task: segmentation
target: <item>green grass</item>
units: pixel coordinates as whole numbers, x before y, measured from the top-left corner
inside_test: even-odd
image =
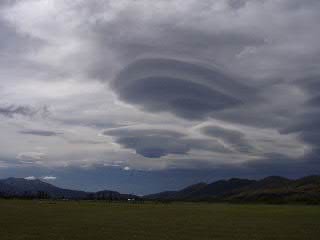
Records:
[[[112,203],[96,202],[58,202],[54,205],[47,202],[10,200],[0,200],[0,240],[48,240],[66,240],[83,239],[88,240],[103,239],[111,239],[167,240],[190,240],[223,240],[227,239],[244,240],[320,240],[320,207],[314,206],[302,206],[246,205],[190,203],[155,204],[151,203],[141,204]]]

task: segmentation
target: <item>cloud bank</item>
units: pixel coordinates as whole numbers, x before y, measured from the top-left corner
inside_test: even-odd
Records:
[[[319,107],[320,73],[319,17],[320,3],[314,0],[301,1],[295,0],[228,0],[204,1],[188,0],[160,1],[98,0],[89,1],[77,0],[70,2],[62,0],[21,0],[0,2],[0,31],[4,37],[0,44],[0,119],[0,159],[6,159],[1,166],[19,168],[30,166],[59,168],[74,167],[89,169],[105,166],[134,170],[197,169],[201,168],[240,171],[244,168],[253,168],[262,175],[265,169],[289,169],[298,166],[302,175],[309,169],[318,169],[320,117]]]

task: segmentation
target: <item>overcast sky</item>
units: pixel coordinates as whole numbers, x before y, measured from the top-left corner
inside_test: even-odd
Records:
[[[320,172],[319,156],[320,152],[320,43],[320,2],[316,0],[166,0],[158,1],[140,0],[1,0],[0,8],[0,178],[11,174],[23,177],[40,177],[55,181],[67,186],[101,188],[108,187],[135,192],[152,192],[151,182],[155,187],[154,191],[167,187],[172,188],[196,181],[206,181],[220,177],[259,177],[278,174],[295,177]],[[69,184],[73,179],[77,184]],[[91,180],[91,185],[84,185]]]

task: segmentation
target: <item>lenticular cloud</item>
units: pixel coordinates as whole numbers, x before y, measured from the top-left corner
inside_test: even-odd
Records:
[[[112,87],[118,95],[120,99],[129,103],[140,106],[146,111],[157,112],[164,111],[172,113],[180,117],[188,119],[203,119],[214,114],[214,112],[236,107],[246,102],[253,91],[248,87],[240,83],[217,68],[190,62],[180,60],[163,58],[144,59],[136,61],[125,68],[112,83]]]

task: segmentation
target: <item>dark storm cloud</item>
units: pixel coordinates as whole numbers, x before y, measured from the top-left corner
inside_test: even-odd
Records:
[[[219,139],[230,145],[238,151],[240,152],[244,152],[248,153],[249,152],[253,152],[254,150],[253,146],[251,146],[245,136],[245,134],[239,131],[216,126],[207,126],[200,129],[200,131],[206,135]]]
[[[37,40],[34,39],[28,36],[18,34],[16,30],[13,25],[7,22],[3,21],[3,20],[0,16],[0,26],[1,38],[0,47],[2,54],[5,53],[7,54],[7,57],[11,57],[13,58],[25,51],[31,47],[35,47],[41,43],[41,41]],[[12,56],[9,55],[11,54]]]
[[[265,158],[254,161],[248,161],[247,163],[243,164],[243,168],[248,171],[255,172],[259,176],[263,175],[268,176],[272,175],[293,176],[300,176],[314,174],[320,174],[320,163],[317,157],[314,156],[314,150],[311,154],[306,155],[304,159],[297,159],[289,158],[286,156],[280,154],[274,153],[265,156]]]
[[[118,143],[126,148],[135,149],[136,153],[149,158],[159,158],[166,155],[171,154],[186,154],[190,149],[187,145],[181,142],[180,138],[185,135],[174,131],[160,130],[140,130],[118,129],[113,130],[108,130],[104,131],[105,135],[115,136]]]
[[[238,9],[244,7],[248,1],[249,2],[253,0],[228,0],[228,3],[231,8]]]
[[[183,57],[191,58],[197,60],[201,59],[210,62],[214,62],[228,67],[234,59],[235,55],[239,54],[246,46],[262,46],[266,44],[264,36],[259,36],[254,33],[249,34],[241,31],[220,30],[219,32],[198,29],[193,27],[191,28],[180,26],[167,21],[182,21],[177,19],[143,22],[136,15],[140,13],[135,12],[131,9],[127,9],[122,12],[117,20],[107,24],[97,22],[92,28],[93,33],[100,47],[96,56],[97,60],[89,72],[90,75],[103,81],[110,79],[110,73],[115,71],[105,63],[105,56],[108,55],[106,45],[113,49],[118,61],[123,66],[130,64],[135,60],[147,56],[164,56],[172,59]]]
[[[40,136],[49,137],[53,136],[57,136],[63,133],[53,131],[45,130],[27,129],[29,130],[23,130],[19,131],[20,134],[31,135]]]
[[[167,18],[155,15],[150,21],[146,22],[139,18],[139,10],[132,8],[126,8],[120,12],[116,19],[106,24],[98,21],[93,28],[94,35],[101,46],[101,55],[105,57],[104,46],[108,45],[116,51],[117,58],[122,66],[127,66],[118,76],[115,82],[124,77],[114,89],[121,100],[140,107],[144,110],[154,112],[166,111],[186,119],[194,119],[201,120],[212,117],[225,121],[259,127],[279,129],[290,123],[295,116],[297,106],[290,104],[278,108],[272,105],[272,95],[278,96],[270,86],[283,79],[290,78],[295,71],[304,74],[311,71],[319,60],[319,53],[316,46],[310,51],[308,46],[316,45],[312,39],[317,39],[317,30],[313,28],[314,24],[305,24],[309,22],[316,22],[317,15],[308,14],[308,9],[317,8],[318,1],[312,0],[305,2],[294,0],[277,2],[252,0],[225,0],[230,9],[225,12],[228,16],[230,10],[239,10],[239,16],[233,19],[234,13],[230,17],[230,22],[221,17],[219,11],[206,21],[202,18],[213,5],[210,1],[203,1],[195,6],[194,10],[199,12],[199,26],[195,26],[182,16]],[[271,72],[271,77],[265,80],[267,84],[257,84],[254,91],[250,90],[245,94],[235,91],[230,94],[227,84],[224,92],[216,91],[214,74],[218,73],[224,75],[236,69],[240,73],[234,77],[227,76],[238,83],[252,84],[247,78],[242,79],[238,76],[253,76],[257,70],[259,79]],[[216,62],[228,70],[214,69],[211,75],[212,82],[206,85],[197,75],[202,71],[193,67],[188,70],[188,66],[193,64],[200,68],[207,68],[203,64],[190,62],[200,60],[208,62]],[[106,65],[105,61],[99,61],[92,70],[94,76],[104,80],[109,79],[110,70]],[[264,102],[256,101],[256,97],[265,90],[265,97]],[[278,16],[274,23],[271,27],[268,18],[274,14]],[[171,64],[175,60],[186,67],[179,67],[175,70],[177,63]],[[312,32],[313,37],[309,37],[300,31]],[[262,12],[261,18],[257,16],[254,22],[252,17]],[[166,59],[168,63],[166,67],[162,66]],[[280,93],[285,98],[286,90]],[[148,56],[153,62],[148,64]],[[220,23],[216,25],[215,18]],[[188,59],[187,61],[173,59]],[[156,72],[157,67],[162,69]],[[306,51],[301,51],[302,46]],[[246,49],[252,49],[246,53]],[[177,96],[173,95],[176,90]],[[134,61],[142,58],[146,59]]]
[[[111,45],[119,49],[118,54],[119,52],[121,58],[126,59],[134,59],[142,54],[148,53],[152,55],[181,56],[191,56],[196,59],[206,59],[212,62],[212,58],[214,55],[214,61],[224,64],[237,53],[241,52],[242,48],[249,45],[252,46],[261,46],[265,44],[264,39],[254,36],[247,35],[242,33],[223,31],[218,34],[216,33],[206,32],[196,29],[187,29],[171,26],[166,23],[162,25],[158,26],[160,33],[155,33],[156,35],[160,34],[159,39],[166,37],[166,41],[154,41],[154,39],[143,39],[142,42],[126,42],[127,39],[122,36],[119,40],[119,42],[111,43]]]
[[[311,113],[302,114],[295,122],[292,126],[286,129],[281,130],[280,133],[285,134],[293,133],[298,135],[299,138],[306,144],[310,147],[311,147],[310,151],[306,151],[304,156],[303,158],[304,160],[313,161],[318,161],[320,164],[319,160],[320,152],[320,128],[319,124],[320,120],[320,112],[318,109],[318,111]]]
[[[285,128],[279,130],[280,133],[285,134],[295,133],[304,132],[316,132],[319,128],[320,110],[309,110],[304,112],[299,115],[297,119],[293,119],[292,124]]]
[[[306,9],[316,7],[320,5],[319,1],[317,0],[307,0],[303,1],[297,0],[287,0],[289,1],[284,1],[284,5],[283,3],[284,8],[291,9],[291,10],[300,9]]]
[[[312,76],[306,77],[305,78],[297,80],[295,83],[296,84],[306,91],[306,92],[310,93],[312,97],[315,96],[319,96],[320,86],[320,75],[316,75]]]
[[[234,130],[224,128],[216,126],[207,126],[200,129],[205,134],[212,137],[221,138],[226,140],[229,142],[234,141],[238,142],[244,139],[245,135],[241,132]]]
[[[304,97],[299,86],[292,83],[284,83],[279,80],[268,79],[268,83],[257,87],[257,100],[254,100],[243,106],[237,108],[227,109],[224,111],[217,112],[214,117],[222,121],[238,124],[254,127],[261,129],[273,129],[277,130],[282,129],[290,125],[296,121],[297,115],[299,115],[304,105]]]
[[[34,109],[28,106],[22,106],[10,105],[8,106],[0,106],[0,115],[2,115],[8,117],[12,117],[15,115],[31,116],[35,114],[36,112]]]
[[[50,114],[47,106],[39,107],[30,106],[26,105],[2,105],[4,106],[0,106],[0,115],[11,118],[17,116],[21,115],[19,116],[31,117],[36,115],[40,115],[44,117],[48,116]]]
[[[305,143],[309,144],[312,148],[311,152],[306,153],[305,158],[313,161],[319,158],[320,150],[320,94],[320,77],[315,76],[302,79],[296,82],[305,92],[308,97],[303,106],[297,118],[293,119],[291,124],[284,128],[279,130],[280,133],[285,134],[296,133]]]
[[[20,0],[1,0],[0,5],[0,7],[12,5]]]
[[[187,154],[191,149],[198,150],[204,150],[213,152],[228,153],[232,152],[217,141],[209,139],[202,139],[188,138],[187,135],[175,131],[159,129],[117,129],[107,130],[102,133],[105,135],[112,136],[116,138],[116,142],[126,148],[133,149],[135,150],[137,154],[150,158],[159,158],[171,154]]]
[[[187,119],[204,119],[214,114],[214,112],[236,107],[243,104],[254,96],[252,89],[236,81],[219,69],[185,61],[173,59],[161,58],[155,59],[145,59],[136,61],[125,68],[112,83],[112,87],[121,100],[143,107],[146,111],[157,112],[166,111]]]
[[[320,95],[318,96],[316,96],[310,99],[308,103],[311,107],[312,106],[316,107],[320,105]]]
[[[191,138],[189,139],[184,139],[185,144],[187,144],[191,148],[195,150],[202,150],[217,153],[232,153],[233,151],[222,144],[218,141],[213,139],[203,139],[195,138]]]
[[[2,19],[2,16],[0,16],[0,31],[1,35],[0,48],[0,52],[1,56],[0,61],[0,73],[5,72],[14,78],[6,81],[9,81],[9,82],[16,78],[20,77],[24,77],[35,72],[39,73],[40,70],[44,70],[49,72],[49,68],[43,66],[46,64],[37,64],[34,62],[29,61],[25,58],[21,57],[30,51],[34,51],[38,49],[45,44],[43,43],[45,42],[26,34],[19,34],[15,26],[11,23]],[[13,4],[13,1],[7,1],[7,3],[4,2],[3,5],[5,8],[9,3]],[[3,79],[0,80],[5,81],[7,80]],[[1,7],[2,0],[0,6],[0,11]]]
[[[175,58],[184,57],[212,62],[226,66],[230,69],[235,56],[241,52],[247,46],[257,47],[266,45],[265,36],[254,32],[235,28],[217,27],[216,23],[211,23],[211,18],[206,18],[207,11],[215,5],[209,1],[198,2],[187,4],[189,9],[191,4],[193,7],[190,11],[190,17],[188,13],[182,14],[176,14],[168,13],[168,17],[164,17],[163,14],[167,15],[167,9],[160,10],[167,4],[161,3],[160,5],[159,12],[154,3],[150,2],[150,12],[154,13],[152,19],[142,17],[149,14],[148,10],[143,10],[136,7],[135,4],[130,4],[117,13],[117,17],[107,22],[101,20],[96,21],[90,28],[92,32],[92,36],[96,41],[99,50],[95,53],[95,60],[89,71],[89,75],[104,81],[109,81],[111,73],[118,73],[114,70],[118,67],[106,63],[110,55],[109,48],[114,50],[112,52],[116,57],[116,61],[120,66],[120,68],[129,64],[134,60],[146,57],[164,56],[170,58]],[[93,9],[89,6],[96,6],[95,11],[102,11],[105,4],[97,3],[94,4],[90,3],[86,9]],[[244,0],[240,3],[230,0],[230,8],[238,8],[244,6]],[[173,1],[168,3],[169,12],[176,7]],[[199,12],[199,16],[195,17],[193,12]],[[199,26],[192,25],[199,20]]]
[[[140,129],[120,128],[113,128],[115,129],[105,130],[103,133],[106,135],[122,137],[139,135],[150,136],[167,136],[171,137],[180,138],[187,135],[176,131],[160,129]]]

